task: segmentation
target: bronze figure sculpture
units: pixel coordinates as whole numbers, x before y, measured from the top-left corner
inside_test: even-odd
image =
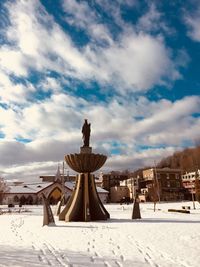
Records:
[[[82,127],[83,141],[85,147],[89,147],[90,131],[91,133],[90,127],[90,123],[87,122],[87,119],[85,119],[85,121]]]

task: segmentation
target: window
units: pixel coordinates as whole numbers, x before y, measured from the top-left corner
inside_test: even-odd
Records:
[[[170,187],[170,183],[171,182],[167,181],[167,187]]]
[[[179,174],[175,174],[176,179],[179,179]]]
[[[14,202],[19,202],[19,198],[16,194],[14,197]]]
[[[175,188],[177,185],[176,181],[177,182],[178,181],[172,180],[170,182],[170,187],[171,187]]]
[[[168,180],[169,178],[169,174],[167,172],[166,177]]]

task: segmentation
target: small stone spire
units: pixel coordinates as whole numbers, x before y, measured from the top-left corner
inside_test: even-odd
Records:
[[[60,166],[58,163],[57,173],[56,171],[55,180],[56,182],[61,183],[62,181],[62,179],[60,171]]]

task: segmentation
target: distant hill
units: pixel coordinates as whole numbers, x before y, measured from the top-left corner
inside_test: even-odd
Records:
[[[200,144],[195,147],[191,148],[187,148],[182,151],[178,151],[176,152],[172,155],[162,159],[161,160],[156,166],[158,168],[162,168],[167,167],[171,168],[180,169],[184,172],[182,173],[194,171],[197,169],[195,168],[200,169]],[[116,174],[127,175],[127,177],[120,180],[125,180],[129,178],[130,177],[142,177],[143,170],[148,169],[153,167],[151,166],[146,166],[141,168],[140,168],[130,172],[127,170],[119,172],[114,172],[114,171],[111,173]]]
[[[178,151],[176,152],[172,155],[162,159],[157,165],[157,167],[161,168],[165,167],[174,168],[178,168],[185,172],[195,171],[196,168],[200,169],[200,145],[197,146],[193,148],[187,148],[182,151]]]

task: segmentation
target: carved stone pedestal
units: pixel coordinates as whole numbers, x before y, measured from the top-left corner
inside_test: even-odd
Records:
[[[97,170],[102,167],[108,157],[100,154],[95,154],[91,153],[91,148],[89,147],[87,148],[81,148],[82,153],[66,155],[65,159],[68,165],[74,170],[79,173],[76,179],[76,184],[73,192],[69,200],[59,218],[61,221],[64,217],[66,221],[87,221],[102,220],[106,220],[111,217],[103,205],[98,195],[95,182],[94,177],[91,173]]]
[[[81,147],[80,148],[80,153],[82,153],[91,154],[92,152],[92,147],[88,147],[85,146]]]
[[[65,221],[88,221],[101,220],[105,220],[109,218],[109,214],[104,207],[98,195],[93,175],[89,173],[82,173],[77,176],[76,185],[73,194],[69,200],[68,205],[67,203],[68,208],[65,217]]]

